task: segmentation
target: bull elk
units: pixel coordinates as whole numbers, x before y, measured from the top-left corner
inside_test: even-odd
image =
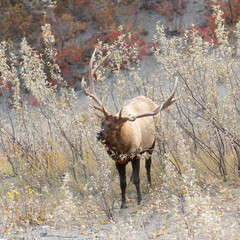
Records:
[[[96,72],[109,55],[106,55],[98,65],[93,69],[93,64],[96,48],[92,55],[89,65],[89,76],[91,92],[89,92],[85,89],[84,82],[84,77],[82,80],[82,88],[85,95],[89,96],[98,104],[93,107],[104,115],[97,114],[101,119],[101,129],[96,138],[107,147],[107,152],[115,162],[120,178],[120,183],[122,198],[121,208],[126,208],[126,196],[125,192],[126,188],[126,166],[130,161],[132,164],[132,176],[131,178],[136,188],[138,205],[141,201],[141,194],[139,186],[140,181],[139,177],[140,163],[140,155],[145,152],[149,153],[148,157],[145,161],[145,167],[146,169],[148,182],[151,184],[151,176],[150,172],[151,166],[151,155],[153,151],[156,139],[154,134],[155,128],[155,124],[160,124],[160,111],[166,108],[176,101],[173,99],[177,88],[177,78],[173,90],[169,98],[159,106],[151,100],[143,96],[136,97],[128,101],[124,104],[119,112],[114,115],[111,115],[97,96],[94,87],[94,77],[96,77]]]

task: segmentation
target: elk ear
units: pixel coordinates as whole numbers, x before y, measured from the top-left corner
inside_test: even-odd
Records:
[[[129,121],[125,118],[118,118],[117,121],[118,119],[117,123],[120,128],[126,121]]]

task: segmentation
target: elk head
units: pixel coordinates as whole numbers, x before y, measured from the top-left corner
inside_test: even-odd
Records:
[[[119,119],[117,116],[109,115],[103,118],[102,119],[101,126],[101,130],[98,134],[98,135],[97,139],[102,142],[104,143],[108,143],[112,141],[118,134],[119,133],[124,122],[126,122],[127,121],[123,119]]]

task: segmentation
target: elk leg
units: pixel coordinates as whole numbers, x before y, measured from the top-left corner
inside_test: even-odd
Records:
[[[155,144],[155,140],[150,150],[148,151],[147,151],[149,155],[149,157],[145,159],[145,166],[147,174],[147,178],[150,185],[151,185],[151,161],[152,163],[151,159],[151,155],[152,155]]]
[[[145,166],[147,174],[147,178],[150,185],[151,185],[151,155],[149,158],[145,160]]]
[[[121,165],[123,164],[116,163],[116,167],[119,173],[120,179],[120,184],[122,197],[122,201],[121,208],[125,208],[127,207],[126,204],[126,165]]]
[[[137,195],[138,203],[139,205],[141,201],[141,194],[139,185],[140,181],[139,175],[140,167],[140,159],[139,157],[135,157],[132,161],[132,169],[133,167],[132,178],[133,182],[135,185],[137,191]]]

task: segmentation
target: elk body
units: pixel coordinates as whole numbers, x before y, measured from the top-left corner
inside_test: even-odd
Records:
[[[151,185],[151,155],[155,145],[156,138],[154,133],[155,131],[155,125],[160,123],[160,111],[171,105],[176,100],[173,100],[177,86],[177,79],[171,95],[168,100],[159,106],[151,100],[142,96],[137,97],[130,100],[125,103],[119,112],[114,115],[109,114],[103,104],[96,95],[94,87],[94,77],[97,70],[102,64],[108,56],[104,57],[98,66],[93,69],[93,63],[96,50],[95,50],[91,58],[89,66],[89,76],[91,88],[91,93],[86,90],[84,86],[84,79],[82,79],[82,88],[85,94],[93,99],[98,104],[93,107],[102,112],[103,116],[98,115],[101,119],[101,129],[96,138],[103,143],[107,147],[107,152],[115,162],[120,178],[120,184],[122,196],[122,201],[121,208],[126,207],[126,166],[130,161],[132,165],[132,180],[136,187],[138,204],[141,202],[141,194],[139,186],[140,180],[139,176],[140,164],[140,154],[147,152],[149,153],[149,157],[145,159],[145,164],[148,181]]]

